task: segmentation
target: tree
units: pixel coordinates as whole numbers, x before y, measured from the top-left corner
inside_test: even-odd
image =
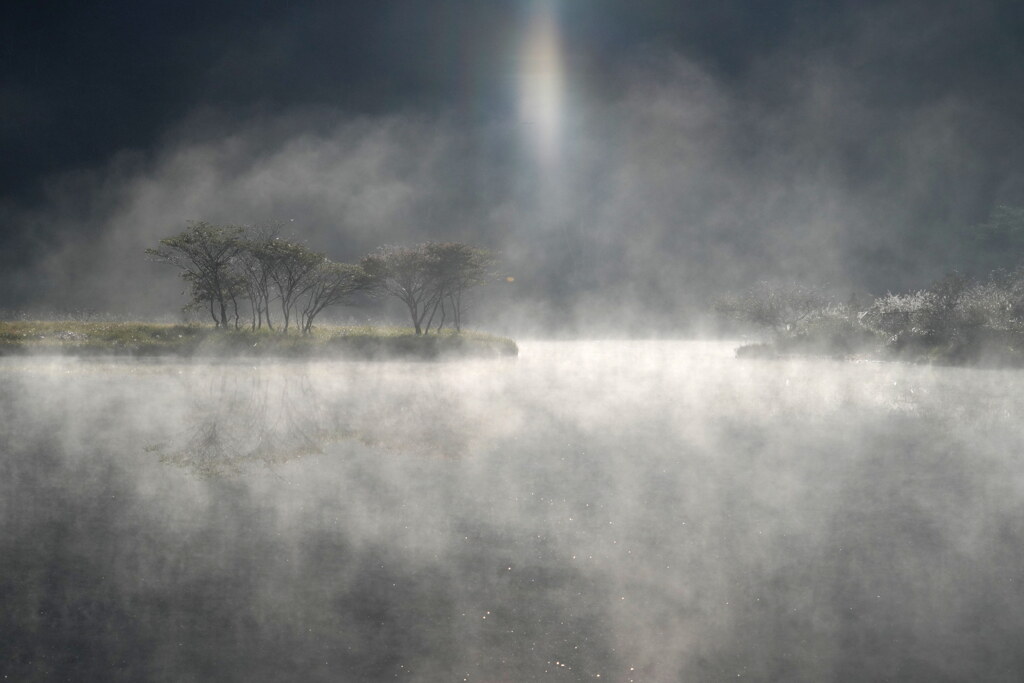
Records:
[[[218,327],[226,327],[228,323],[228,301],[234,301],[237,325],[237,301],[242,293],[239,288],[239,280],[231,273],[231,266],[241,247],[241,239],[244,229],[236,226],[216,226],[203,222],[190,222],[186,230],[175,236],[161,240],[160,247],[145,251],[153,260],[174,265],[182,270],[181,277],[191,284],[192,305],[198,306],[208,303],[211,316]]]
[[[276,228],[247,228],[232,226],[220,227],[197,221],[181,234],[162,240],[159,248],[146,251],[156,261],[170,263],[182,269],[182,277],[191,285],[191,301],[186,308],[202,308],[209,304],[211,316],[218,327],[227,327],[230,305],[236,330],[240,323],[239,304],[245,300],[250,302],[252,330],[262,326],[265,321],[269,329],[274,329],[271,319],[271,302],[280,301],[283,322],[282,331],[286,333],[298,314],[298,328],[304,333],[309,333],[316,316],[329,306],[347,302],[354,293],[371,288],[372,281],[360,266],[334,262],[301,244],[280,238]]]
[[[406,305],[417,335],[423,334],[423,322],[435,304],[438,296],[438,274],[434,264],[437,258],[429,252],[426,244],[411,248],[392,246],[383,246],[361,260],[360,264],[367,275],[374,288],[396,297]]]
[[[231,310],[236,330],[240,324],[240,310],[248,300],[253,331],[265,325],[273,330],[271,303],[278,300],[283,320],[280,330],[286,333],[294,323],[302,333],[309,333],[317,316],[328,306],[346,303],[359,291],[381,292],[395,296],[406,305],[417,335],[429,332],[436,319],[439,332],[450,317],[455,330],[461,330],[467,292],[488,280],[494,260],[492,252],[460,243],[425,243],[412,248],[384,246],[362,259],[359,265],[337,263],[299,243],[280,238],[276,227],[253,228],[232,226],[216,226],[203,222],[190,223],[183,233],[161,240],[159,248],[146,250],[155,261],[170,263],[182,269],[181,275],[191,286],[191,301],[186,308],[208,307],[217,327],[227,327]]]
[[[486,282],[495,259],[490,251],[455,242],[439,243],[430,242],[413,247],[384,246],[362,259],[361,265],[373,288],[396,297],[406,305],[416,334],[428,333],[437,319],[437,330],[441,330],[450,312],[455,329],[460,330],[466,303],[466,292]]]
[[[303,333],[309,334],[314,320],[319,313],[329,306],[348,303],[353,295],[361,291],[369,291],[372,286],[372,281],[361,266],[334,262],[324,258],[309,275],[310,282],[305,291],[304,303],[301,312],[300,325]]]
[[[264,260],[270,281],[273,285],[279,298],[284,322],[283,331],[287,333],[291,320],[294,307],[300,299],[313,285],[313,274],[325,259],[324,254],[312,251],[303,245],[275,238],[262,245],[259,249],[259,258]]]
[[[265,319],[268,328],[273,329],[270,311],[273,291],[270,273],[274,259],[273,252],[267,246],[278,239],[277,227],[249,229],[235,261],[235,268],[242,280],[251,305],[252,317],[252,329],[262,328]]]
[[[467,291],[485,283],[491,275],[490,270],[496,260],[493,253],[485,249],[472,247],[463,243],[448,242],[446,243],[428,243],[425,248],[430,258],[430,265],[435,271],[437,294],[432,312],[426,326],[428,332],[438,308],[441,310],[441,318],[438,324],[438,330],[442,329],[449,307],[452,314],[452,323],[457,331],[462,330],[462,317],[466,304],[465,295]]]

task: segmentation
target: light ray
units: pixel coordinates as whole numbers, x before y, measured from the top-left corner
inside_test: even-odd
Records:
[[[556,14],[551,0],[535,0],[528,29],[523,43],[520,64],[520,84],[519,103],[520,117],[526,125],[531,143],[539,161],[546,166],[556,163],[560,155],[563,122],[564,68]]]

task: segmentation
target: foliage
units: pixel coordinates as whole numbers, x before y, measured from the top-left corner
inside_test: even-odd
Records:
[[[889,346],[900,347],[909,344],[920,345],[938,345],[952,343],[969,343],[985,330],[1009,330],[1020,328],[1021,314],[1024,310],[1019,304],[1024,283],[1019,274],[1015,276],[995,273],[986,282],[974,282],[954,271],[927,289],[908,294],[887,294],[877,299],[860,319],[866,327],[884,336]]]
[[[436,281],[436,274],[433,268],[432,257],[422,245],[414,248],[391,246],[382,246],[371,254],[363,258],[360,264],[370,279],[375,289],[396,297],[407,306],[416,335],[421,334],[424,320],[432,305],[437,290]]]
[[[190,222],[186,230],[179,234],[159,241],[161,246],[145,251],[153,260],[173,265],[182,270],[181,277],[190,284],[192,296],[191,305],[197,306],[208,302],[211,316],[218,327],[226,327],[228,323],[227,302],[236,300],[241,295],[240,282],[232,270],[232,264],[241,249],[244,229],[236,226],[216,226],[203,222]]]
[[[354,293],[371,290],[373,281],[360,266],[333,262],[323,257],[316,264],[315,268],[309,272],[307,283],[302,299],[300,324],[303,332],[309,334],[316,316],[327,307],[348,302]]]
[[[956,270],[918,291],[887,293],[868,302],[854,296],[841,305],[819,291],[802,285],[780,286],[763,282],[739,294],[723,297],[714,306],[721,315],[763,328],[771,333],[771,343],[751,346],[743,355],[760,357],[792,353],[825,353],[835,355],[866,354],[933,362],[976,363],[982,362],[1024,364],[1024,265],[1020,265],[1024,249],[1024,207],[1001,205],[994,207],[987,222],[971,227],[971,238],[991,252],[994,263],[1009,263],[1013,267],[994,270],[986,278],[974,279]]]
[[[146,250],[147,254],[156,261],[174,265],[182,271],[181,276],[191,284],[191,298],[185,309],[209,309],[216,326],[227,328],[232,317],[234,329],[240,328],[240,306],[249,301],[250,329],[273,328],[271,303],[278,302],[283,322],[282,331],[287,332],[296,315],[302,332],[308,334],[317,316],[327,307],[347,303],[352,295],[369,288],[370,282],[359,266],[337,263],[299,243],[281,239],[276,228],[219,227],[201,223],[191,223],[183,233],[160,241],[160,248]]]
[[[459,243],[425,243],[412,248],[392,246],[381,247],[361,261],[361,265],[373,287],[379,291],[397,298],[407,307],[416,334],[428,333],[434,320],[438,320],[438,332],[442,329],[449,311],[456,330],[461,330],[467,291],[484,283],[491,277],[494,256],[490,251]]]
[[[917,330],[916,324],[930,304],[930,294],[925,291],[917,291],[912,293],[900,294],[889,293],[876,299],[870,308],[861,315],[860,319],[866,328],[892,338]]]
[[[276,297],[279,301],[284,322],[283,331],[288,331],[294,310],[300,299],[315,285],[319,266],[327,259],[323,254],[312,251],[303,245],[275,238],[258,246],[259,255],[267,270],[267,275],[276,292]]]
[[[830,355],[877,354],[935,362],[973,363],[977,362],[1024,363],[1024,268],[1013,271],[996,271],[983,281],[974,281],[955,271],[924,289],[907,293],[885,293],[861,311],[850,304],[838,304],[805,288],[785,290],[781,295],[776,288],[761,287],[723,301],[718,307],[720,312],[763,326],[773,332],[774,342],[744,351],[745,356],[768,356],[783,353],[817,353]]]
[[[364,257],[358,265],[338,263],[300,243],[281,238],[278,227],[215,226],[204,222],[194,222],[178,235],[161,240],[160,247],[146,250],[152,260],[176,266],[190,286],[190,299],[185,310],[208,310],[216,327],[239,329],[246,302],[249,310],[249,330],[274,329],[275,308],[281,313],[280,331],[287,333],[294,324],[304,334],[310,334],[317,316],[327,307],[350,303],[359,292],[380,293],[396,297],[407,306],[415,335],[427,334],[435,324],[439,334],[448,321],[460,333],[470,291],[493,278],[494,255],[487,250],[457,242],[430,242],[413,247],[385,246]]]
[[[457,331],[461,331],[466,295],[468,291],[485,283],[493,277],[492,269],[496,260],[494,254],[488,250],[474,247],[462,243],[449,242],[445,243],[428,243],[425,247],[431,266],[435,271],[437,291],[435,305],[427,324],[428,332],[439,305],[441,309],[441,318],[438,324],[438,330],[442,329],[449,307],[453,316],[452,323]]]
[[[810,312],[794,325],[784,337],[780,339],[779,344],[784,351],[810,353],[835,356],[839,355],[844,356],[858,352],[874,342],[875,335],[863,327],[858,319],[857,311],[846,304],[830,303]]]
[[[279,238],[277,227],[270,228],[255,228],[249,230],[234,266],[245,284],[246,296],[250,304],[252,330],[262,328],[265,321],[268,329],[273,329],[270,308],[270,303],[276,299],[271,274],[275,264],[271,245]]]

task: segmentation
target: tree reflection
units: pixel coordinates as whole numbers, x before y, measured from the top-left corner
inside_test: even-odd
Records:
[[[365,447],[417,455],[456,457],[464,455],[470,444],[467,407],[447,399],[443,392],[427,383],[401,383],[401,390],[378,375],[322,379],[314,366],[289,367],[286,372],[256,368],[223,368],[197,385],[186,380],[186,407],[182,427],[169,442],[149,445],[145,450],[158,454],[161,462],[185,468],[203,477],[237,475],[255,467],[272,468],[298,458],[351,447]]]

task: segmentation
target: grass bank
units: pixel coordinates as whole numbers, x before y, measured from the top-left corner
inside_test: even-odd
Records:
[[[443,331],[439,334],[417,335],[409,328],[358,326],[318,326],[309,335],[252,329],[226,330],[198,324],[165,324],[130,322],[30,321],[0,321],[0,355],[76,355],[85,356],[118,355],[128,356],[336,358],[367,359],[409,358],[420,359],[514,356],[519,352],[513,339],[473,331]]]

